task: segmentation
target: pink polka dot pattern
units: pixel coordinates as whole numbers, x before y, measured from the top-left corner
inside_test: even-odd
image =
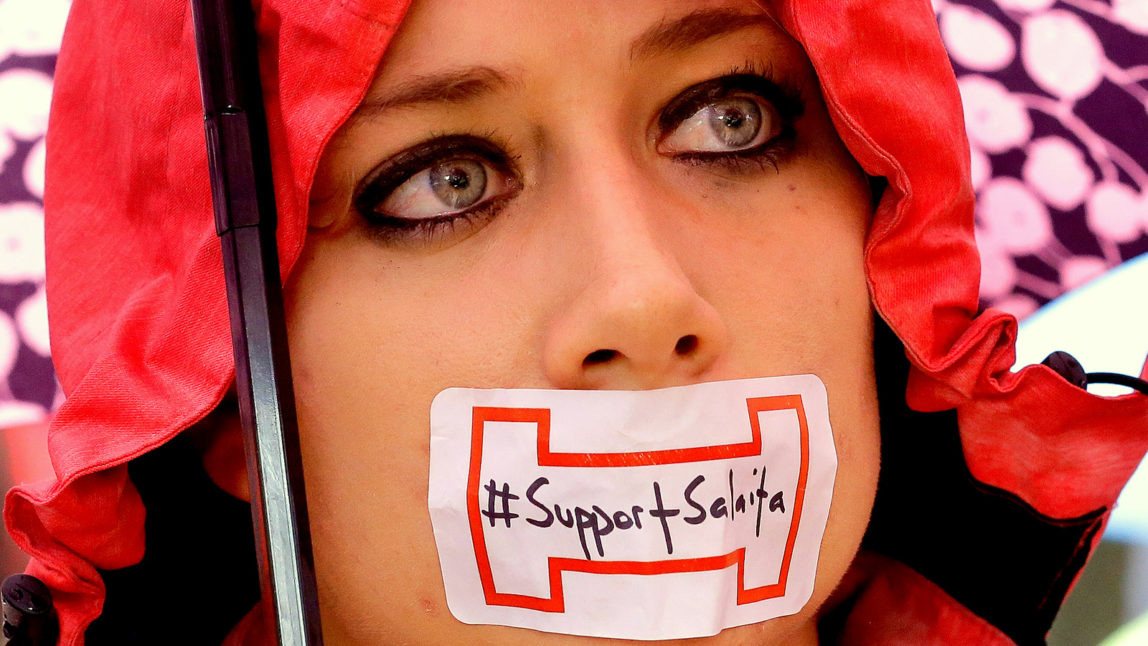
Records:
[[[58,390],[49,355],[45,299],[43,295],[44,259],[42,195],[43,189],[43,148],[55,56],[68,4],[58,0],[0,0],[0,96],[6,97],[0,104],[0,428],[38,422],[56,405]]]
[[[982,304],[1000,307],[1023,318],[1050,300],[1097,277],[1117,265],[1148,250],[1148,3],[1142,0],[934,0],[941,32],[958,77],[972,150],[974,184],[977,194],[978,240],[982,250]]]

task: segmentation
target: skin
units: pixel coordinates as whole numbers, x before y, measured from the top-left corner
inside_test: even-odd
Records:
[[[811,69],[800,46],[768,19],[635,52],[643,34],[702,8],[762,16],[757,3],[736,1],[594,0],[559,4],[529,0],[416,0],[388,52],[362,108],[329,144],[313,189],[307,246],[286,287],[288,325],[326,642],[330,644],[573,644],[611,641],[457,622],[448,611],[427,506],[429,407],[434,396],[446,387],[646,389],[733,378],[814,373],[826,383],[839,466],[812,599],[801,613],[687,642],[718,644],[815,644],[817,613],[852,561],[869,518],[878,474],[879,438],[871,349],[872,317],[861,257],[871,202],[866,182],[830,124]],[[417,238],[388,238],[375,233],[353,203],[357,184],[383,161],[433,136],[464,133],[495,139],[513,157],[514,176],[493,181],[510,194],[496,215]],[[658,115],[685,88],[747,66],[799,91],[804,107],[792,148],[776,160],[731,168],[677,160]],[[506,81],[457,101],[379,105],[429,77],[471,66],[495,69]]]

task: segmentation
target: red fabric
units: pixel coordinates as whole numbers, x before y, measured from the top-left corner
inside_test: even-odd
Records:
[[[49,303],[54,357],[67,400],[52,423],[49,441],[56,482],[15,488],[6,498],[5,521],[16,541],[34,557],[29,570],[51,586],[61,615],[62,645],[81,644],[83,630],[101,610],[104,588],[95,568],[126,567],[142,558],[144,509],[126,474],[126,462],[168,440],[216,407],[233,376],[219,245],[214,233],[189,4],[184,0],[117,3],[75,0],[57,69],[48,146],[46,198]],[[889,179],[865,248],[874,305],[903,341],[913,365],[907,399],[918,410],[958,409],[969,468],[981,480],[1013,492],[1049,516],[1070,516],[1110,504],[1148,446],[1148,397],[1105,399],[1075,390],[1043,366],[1012,374],[1014,318],[992,311],[976,316],[979,267],[973,237],[973,200],[959,97],[929,3],[922,0],[785,0],[777,3],[781,21],[805,46],[820,76],[830,112],[843,140],[866,171]],[[404,0],[266,0],[257,4],[264,83],[280,220],[279,245],[284,276],[296,260],[302,243],[310,185],[324,144],[359,101],[406,6]],[[892,564],[868,574],[842,644],[1008,643],[997,632],[905,567]]]
[[[906,398],[911,407],[924,412],[958,408],[963,446],[971,473],[982,482],[1013,492],[1046,516],[1066,518],[1111,505],[1148,448],[1148,398],[1133,394],[1118,398],[1102,398],[1073,387],[1048,368],[1034,365],[1014,375],[1016,321],[1011,315],[991,310],[977,316],[979,265],[973,234],[974,197],[968,168],[969,152],[955,79],[937,32],[936,20],[927,3],[875,3],[863,0],[828,3],[793,0],[780,3],[783,25],[803,43],[817,71],[832,119],[844,142],[868,174],[889,178],[889,186],[880,202],[867,241],[867,272],[875,308],[902,340],[913,366]]]
[[[220,646],[259,646],[272,643],[266,632],[264,622],[266,615],[261,607],[258,605],[244,616]]]
[[[45,196],[49,304],[54,361],[67,399],[52,423],[48,443],[58,481],[14,489],[6,498],[5,521],[17,543],[34,557],[29,570],[51,586],[61,618],[61,644],[82,644],[82,632],[102,607],[103,585],[94,568],[118,568],[142,558],[144,509],[127,476],[125,462],[165,442],[216,407],[234,375],[219,243],[214,231],[190,6],[185,0],[109,4],[82,0],[74,2],[56,72]],[[308,191],[323,145],[364,93],[406,3],[398,2],[366,4],[317,0],[267,1],[256,7],[280,223],[278,234],[284,276],[297,257],[305,230]]]
[[[867,554],[859,557],[851,572],[857,579],[851,592],[857,595],[835,644],[842,646],[950,646],[954,644],[975,644],[979,646],[1008,646],[1014,643],[998,630],[949,597],[944,591],[911,569],[895,561]],[[850,586],[847,580],[842,586]]]

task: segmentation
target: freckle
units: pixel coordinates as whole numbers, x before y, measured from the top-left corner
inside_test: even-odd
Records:
[[[787,187],[790,192],[792,192],[796,190],[796,185],[794,184],[789,184],[788,187]]]

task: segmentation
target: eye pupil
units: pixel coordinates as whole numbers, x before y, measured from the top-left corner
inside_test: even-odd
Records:
[[[486,173],[481,163],[469,160],[452,160],[434,166],[429,172],[429,182],[436,197],[445,205],[453,209],[465,208],[474,204],[484,196],[486,185]]]
[[[761,112],[757,105],[752,101],[744,99],[732,99],[721,103],[713,105],[710,109],[710,128],[721,140],[724,144],[732,148],[744,146],[753,141],[760,131],[761,125]]]
[[[718,118],[723,121],[728,129],[735,129],[740,127],[744,121],[745,116],[736,110],[728,110]]]

